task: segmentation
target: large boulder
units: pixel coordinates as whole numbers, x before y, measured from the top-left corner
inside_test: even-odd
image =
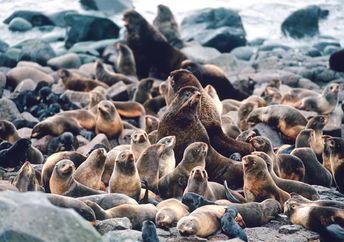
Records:
[[[66,25],[69,27],[65,43],[66,48],[70,48],[74,44],[81,41],[98,40],[108,39],[113,38],[117,38],[119,33],[119,27],[113,22],[109,19],[100,17],[84,15],[78,14],[70,13],[65,16]]]
[[[67,69],[72,68],[79,68],[81,65],[81,61],[78,55],[74,53],[67,53],[67,54],[50,59],[47,63],[49,66],[56,70],[56,69],[67,68]]]
[[[12,19],[10,23],[9,24],[9,28],[11,31],[15,31],[24,32],[32,29],[32,24],[28,21],[25,19],[19,17],[15,17],[17,18]]]
[[[97,10],[105,12],[110,12],[119,13],[132,8],[134,7],[132,1],[130,0],[80,0],[81,5],[86,9],[89,10]]]
[[[30,79],[37,83],[42,80],[46,81],[51,84],[54,82],[53,78],[49,75],[36,68],[27,66],[19,66],[21,67],[16,67],[11,69],[7,74],[7,79],[8,85],[14,87],[14,88],[22,81],[26,79]]]
[[[20,119],[22,118],[21,114],[18,109],[15,103],[9,99],[5,98],[1,98],[0,101],[0,120],[7,120],[12,122],[13,121],[16,119]]]
[[[0,227],[0,240],[9,242],[20,241],[58,242],[63,241],[70,241],[97,242],[103,241],[100,235],[93,227],[90,223],[85,220],[78,214],[74,210],[70,209],[60,208],[53,205],[48,201],[44,193],[34,192],[30,192],[22,193],[6,191],[0,193],[1,206],[0,213],[1,218]]]
[[[35,62],[40,64],[41,65],[46,65],[48,60],[55,57],[56,55],[50,44],[43,40],[35,39],[31,39],[23,41],[22,42],[14,46],[14,48],[22,49],[21,50],[20,54],[17,61],[22,60]]]
[[[312,37],[319,34],[319,20],[325,18],[329,13],[329,11],[321,9],[319,6],[312,5],[294,12],[286,18],[283,22],[281,26],[282,33],[287,36],[297,39],[307,37]]]
[[[32,24],[32,26],[39,26],[54,25],[54,24],[50,19],[49,17],[42,13],[38,11],[22,10],[18,10],[13,13],[7,18],[3,21],[5,24],[9,24],[14,18],[18,17],[22,18],[26,20]]]
[[[205,46],[213,47],[222,52],[228,52],[237,47],[246,45],[246,33],[243,27],[240,15],[237,12],[230,9],[222,8],[218,8],[214,9],[206,9],[198,10],[183,19],[181,26],[183,38],[187,41],[194,40]]]

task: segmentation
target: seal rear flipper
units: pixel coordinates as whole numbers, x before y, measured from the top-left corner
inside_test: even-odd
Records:
[[[242,203],[239,200],[235,198],[233,194],[232,195],[230,188],[229,190],[228,185],[226,179],[224,182],[225,192],[226,197],[230,202],[237,203]]]

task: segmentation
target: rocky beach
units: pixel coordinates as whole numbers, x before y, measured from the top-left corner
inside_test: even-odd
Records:
[[[343,128],[344,72],[344,33],[341,28],[344,20],[340,13],[341,3],[337,0],[294,2],[285,5],[272,1],[263,1],[260,5],[248,0],[240,4],[230,1],[191,1],[187,3],[166,0],[160,1],[95,0],[35,2],[26,6],[19,1],[5,0],[1,5],[6,9],[0,15],[0,94],[0,241],[112,241],[246,241],[241,237],[232,236],[224,227],[225,207],[240,210],[232,222],[247,236],[247,241],[296,241],[300,242],[344,241],[344,185],[342,181],[344,150]],[[272,215],[265,214],[273,208],[263,208],[260,216],[268,219],[253,226],[249,221],[256,210],[251,208],[270,198],[277,201],[278,211]],[[261,161],[268,176],[254,175],[255,182],[249,180],[248,156]],[[260,195],[270,189],[259,185],[267,181],[284,191],[287,197],[285,202],[276,194]],[[189,193],[195,194],[207,202],[192,209],[185,197]],[[198,227],[181,223],[192,216],[207,216]],[[295,204],[306,210],[296,220],[291,214]],[[296,192],[301,196],[306,188],[313,192],[314,198],[295,199]],[[281,186],[278,179],[293,181],[299,188]],[[189,185],[196,181],[210,189],[210,193]],[[167,213],[174,221],[160,222],[159,213]],[[171,202],[172,214],[161,209],[165,201]],[[266,138],[270,149],[262,148],[258,137]],[[271,158],[263,159],[256,152],[265,152]],[[211,206],[204,213],[202,205]],[[249,186],[251,181],[258,195]],[[319,206],[321,211],[310,213]]]

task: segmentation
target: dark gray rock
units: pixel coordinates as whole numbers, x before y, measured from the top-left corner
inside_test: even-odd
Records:
[[[237,12],[230,9],[220,8],[214,9],[206,9],[198,10],[183,19],[181,26],[183,38],[187,41],[195,40],[205,46],[213,47],[222,52],[228,52],[237,47],[246,45],[246,33],[243,27],[240,15]]]
[[[108,39],[113,38],[118,38],[119,28],[115,23],[108,19],[99,17],[78,14],[70,13],[65,15],[65,19],[66,23],[69,28],[66,39],[65,44],[66,48],[70,48],[74,44],[81,41],[98,40]]]
[[[5,41],[1,40],[0,41],[0,52],[2,53],[7,51],[9,47],[9,46]]]
[[[9,24],[14,18],[19,17],[25,19],[33,25],[31,26],[39,26],[54,25],[54,24],[46,15],[41,12],[37,11],[23,10],[18,10],[13,13],[7,18],[3,21],[4,23]]]
[[[127,87],[122,81],[119,82],[111,86],[107,91],[107,96],[111,98],[112,100],[119,101],[125,101],[129,99],[129,97]]]
[[[325,56],[326,55],[331,55],[336,52],[340,50],[341,48],[342,47],[334,46],[326,46],[323,52]]]
[[[48,15],[49,19],[53,22],[55,26],[64,27],[66,27],[67,26],[65,20],[65,16],[68,14],[73,13],[77,13],[77,11],[71,10],[65,10],[67,11],[62,11],[51,14]]]
[[[263,44],[266,40],[267,39],[261,38],[257,38],[253,40],[248,43],[249,46],[259,46]]]
[[[263,45],[259,47],[259,51],[272,51],[276,49],[279,49],[286,50],[286,51],[291,49],[291,47],[281,44],[277,43],[264,43]]]
[[[134,7],[132,1],[130,0],[80,0],[81,5],[86,9],[89,10],[97,10],[105,12],[110,12],[119,13],[132,8]]]
[[[191,44],[193,45],[188,45],[181,49],[181,50],[188,58],[189,59],[194,61],[203,63],[207,63],[208,59],[212,59],[217,57],[222,54],[217,50],[217,49],[209,47],[204,47],[198,44]]]
[[[331,40],[329,41],[320,41],[312,45],[314,46],[311,47],[315,48],[321,52],[323,52],[324,51],[326,47],[331,46],[339,47],[341,46],[339,42],[337,41]]]
[[[12,58],[11,57],[11,56],[5,53],[0,53],[0,66],[4,67],[8,67],[12,68],[16,66],[17,62],[17,60]]]
[[[320,51],[318,49],[314,48],[306,48],[308,49],[303,49],[302,52],[304,55],[311,57],[317,57],[322,55]]]
[[[50,44],[45,41],[37,39],[30,39],[21,42],[13,47],[21,49],[21,51],[18,58],[18,62],[20,60],[30,61],[35,62],[42,65],[46,65],[47,61],[50,59],[55,57],[56,55]]]
[[[299,231],[303,229],[303,227],[299,225],[283,225],[285,226],[281,226],[278,231],[280,232],[278,233],[285,234],[292,234]]]
[[[282,33],[287,36],[297,39],[307,37],[311,37],[319,34],[319,20],[326,17],[329,13],[329,10],[324,10],[317,6],[312,5],[308,7],[298,10],[292,13],[284,20],[281,26]]]
[[[1,203],[0,216],[7,219],[2,219],[0,223],[0,240],[9,242],[20,241],[42,241],[46,242],[69,241],[97,242],[103,241],[101,237],[88,221],[85,220],[72,209],[66,209],[53,206],[47,199],[44,193],[34,192],[19,193],[6,191],[0,193],[0,197]]]
[[[5,98],[1,98],[0,101],[0,120],[7,120],[12,122],[13,121],[16,119],[20,119],[22,118],[21,114],[18,109],[15,103],[9,99]]]
[[[11,31],[15,31],[24,32],[32,29],[32,27],[33,27],[31,23],[25,19],[20,17],[15,17],[17,18],[13,18],[9,24],[9,28]]]
[[[142,241],[142,234],[140,231],[132,230],[119,230],[115,231],[111,231],[103,235],[103,240],[106,242],[124,242],[122,241],[131,242]]]
[[[67,53],[67,54],[50,59],[47,63],[49,66],[56,70],[56,69],[65,68],[78,68],[81,66],[81,62],[80,58],[77,54],[73,53]]]
[[[254,53],[254,49],[252,47],[248,47],[244,46],[246,47],[238,47],[232,50],[231,53],[232,54],[238,59],[241,60],[249,61],[253,55]]]
[[[99,233],[103,235],[110,231],[117,230],[128,230],[132,228],[132,225],[129,219],[125,217],[123,218],[116,218],[108,219],[101,221],[97,221],[95,227]]]

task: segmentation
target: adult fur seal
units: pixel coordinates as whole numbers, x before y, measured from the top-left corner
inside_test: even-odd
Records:
[[[242,160],[244,169],[244,192],[246,200],[252,202],[254,201],[259,202],[269,198],[273,198],[280,202],[281,206],[290,198],[289,194],[277,186],[268,171],[265,161],[261,158],[255,155],[246,155]]]
[[[133,198],[138,201],[140,196],[141,190],[141,181],[135,162],[133,152],[126,150],[119,153],[117,157],[115,162],[115,166],[109,182],[109,191],[112,193],[122,193],[127,195]]]
[[[174,227],[181,218],[186,216],[189,215],[188,207],[178,200],[174,198],[170,198],[161,202],[157,205],[158,212],[157,212],[155,220],[157,227],[165,229],[169,229],[170,227]]]
[[[35,191],[44,191],[40,184],[41,176],[39,172],[34,169],[30,162],[26,161],[22,166],[19,171],[16,177],[13,179],[12,184],[17,187],[20,192]]]
[[[140,79],[143,78],[148,77],[150,71],[153,67],[157,71],[158,75],[163,79],[167,77],[171,71],[177,69],[180,65],[182,61],[186,59],[185,55],[178,50],[172,47],[160,33],[142,17],[139,13],[134,10],[129,10],[124,13],[123,18],[127,32],[126,38],[128,45],[132,50],[134,54],[137,70],[137,74]]]

